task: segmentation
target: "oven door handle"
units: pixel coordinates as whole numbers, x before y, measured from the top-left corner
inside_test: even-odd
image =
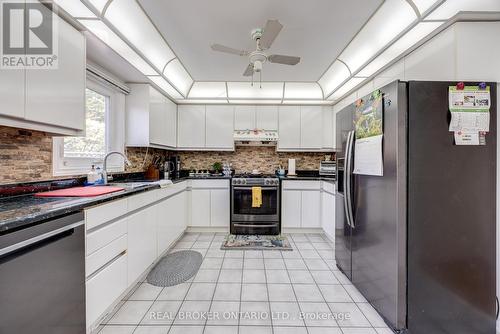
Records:
[[[273,227],[278,225],[277,223],[269,224],[245,224],[233,223],[233,226],[240,227],[256,227],[254,228],[263,227]]]

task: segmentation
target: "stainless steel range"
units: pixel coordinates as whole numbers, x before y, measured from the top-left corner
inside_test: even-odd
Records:
[[[245,174],[233,176],[231,190],[231,234],[247,234],[276,235],[280,233],[280,182],[279,178],[273,175],[258,175]],[[260,189],[262,201],[260,205],[253,205],[253,188]]]

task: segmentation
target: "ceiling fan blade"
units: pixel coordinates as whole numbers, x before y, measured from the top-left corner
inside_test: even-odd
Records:
[[[262,35],[260,39],[260,47],[265,50],[265,49],[269,49],[272,44],[280,32],[283,27],[283,25],[277,20],[268,20],[265,27]]]
[[[254,68],[253,64],[250,63],[245,70],[243,74],[245,76],[252,76],[254,72]]]
[[[288,65],[295,65],[299,63],[301,58],[300,57],[281,55],[271,55],[267,57],[268,61],[272,63],[276,63]]]
[[[233,48],[218,44],[212,44],[211,46],[212,50],[221,52],[233,54],[241,56],[245,56],[249,54],[249,51],[235,49]]]

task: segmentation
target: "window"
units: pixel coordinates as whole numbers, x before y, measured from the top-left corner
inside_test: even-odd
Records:
[[[124,95],[102,84],[87,78],[86,101],[85,100],[86,109],[86,117],[85,136],[79,137],[62,137],[54,138],[54,155],[53,173],[55,176],[62,175],[73,175],[86,174],[90,169],[92,164],[98,166],[102,166],[104,156],[111,150],[117,150],[123,152],[124,142]],[[108,160],[108,170],[113,171],[123,171],[123,162],[122,157],[114,156]]]

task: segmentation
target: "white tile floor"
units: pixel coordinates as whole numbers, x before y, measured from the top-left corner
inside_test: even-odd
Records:
[[[98,330],[98,334],[195,334],[388,334],[392,333],[378,314],[357,290],[335,266],[334,251],[330,242],[322,234],[296,234],[288,235],[294,251],[253,251],[219,250],[225,235],[212,233],[186,233],[172,251],[183,249],[194,249],[204,255],[204,260],[197,275],[185,283],[173,287],[161,288],[142,282],[116,308]]]

